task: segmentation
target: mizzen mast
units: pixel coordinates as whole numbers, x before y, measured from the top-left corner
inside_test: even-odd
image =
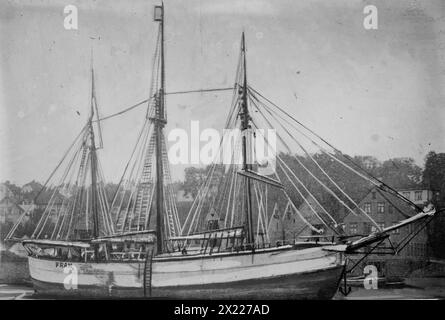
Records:
[[[91,168],[91,186],[92,190],[91,195],[92,214],[93,228],[93,238],[99,237],[99,225],[98,212],[97,189],[97,160],[95,138],[93,125],[94,109],[95,97],[94,74],[94,70],[91,66],[91,77],[92,81],[91,96],[91,112],[88,124],[90,133],[90,146]]]
[[[245,173],[251,170],[251,165],[249,162],[247,150],[247,135],[250,128],[250,118],[248,106],[247,91],[247,81],[246,58],[245,36],[243,31],[242,36],[241,47],[242,61],[243,69],[242,67],[243,77],[240,118],[241,120],[242,142],[242,156],[243,166],[242,168]],[[253,224],[252,210],[251,191],[251,187],[250,178],[246,176],[245,179],[246,183],[245,194],[245,209],[247,229],[247,237],[248,243],[252,245],[254,244]]]

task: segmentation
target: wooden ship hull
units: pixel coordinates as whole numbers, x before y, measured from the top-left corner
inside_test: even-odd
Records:
[[[30,238],[21,241],[28,253],[30,275],[37,293],[51,297],[142,298],[231,299],[235,298],[300,299],[329,299],[333,297],[345,272],[345,255],[373,244],[379,245],[395,230],[417,221],[430,219],[435,212],[433,208],[422,209],[376,178],[366,176],[335,156],[339,151],[247,84],[245,39],[243,32],[231,112],[228,117],[226,128],[239,129],[242,133],[237,150],[232,150],[232,161],[228,168],[217,161],[212,163],[184,222],[180,222],[169,169],[168,154],[163,129],[167,121],[165,108],[164,19],[163,6],[155,6],[155,21],[160,21],[153,66],[158,66],[154,69],[150,96],[145,121],[135,147],[113,197],[109,203],[96,151],[103,147],[99,115],[94,83],[94,71],[91,67],[91,111],[88,121],[45,184],[52,195],[47,206]],[[308,138],[306,132],[331,148],[332,154],[308,137],[323,152],[367,181],[418,209],[419,213],[387,228],[382,228],[343,191],[298,140],[293,141],[329,180],[337,193],[310,171],[298,157],[293,157],[324,190],[352,213],[352,204],[375,225],[376,231],[354,240],[346,235],[337,222],[280,156],[276,155],[278,168],[273,175],[261,175],[250,146],[255,144],[257,120],[274,130],[274,125],[270,120],[277,120],[276,113],[284,119],[286,124],[275,121],[287,134],[287,139],[279,140],[289,156],[295,154],[286,141],[295,139],[289,128],[295,128],[294,134],[304,128],[303,137]],[[335,234],[329,242],[306,241],[272,248],[268,230],[271,219],[280,212],[282,221],[286,214],[291,214],[314,235],[306,239],[319,238],[327,227]],[[301,214],[295,203],[298,198],[311,208],[316,225]],[[242,156],[242,170],[235,160],[238,154]],[[204,213],[213,218],[204,226]],[[54,176],[64,162],[67,168]],[[248,110],[251,103],[255,109],[254,115]],[[284,211],[278,210],[278,204],[285,205]],[[312,198],[315,202],[313,206],[308,202]],[[217,215],[224,214],[223,222]],[[289,188],[295,199],[288,194]],[[99,138],[96,144],[95,131]],[[269,119],[261,110],[270,115]]]
[[[185,257],[170,255],[155,256],[149,265],[145,261],[129,262],[69,262],[29,257],[30,274],[37,294],[48,296],[115,298],[139,298],[150,297],[200,299],[248,298],[287,299],[331,299],[336,293],[345,264],[343,253],[327,251],[324,246],[316,246],[305,248],[297,248],[290,246],[277,247],[255,251],[243,251],[236,253],[220,253]],[[77,271],[77,286],[64,284],[67,275],[63,269],[69,265],[73,265]]]

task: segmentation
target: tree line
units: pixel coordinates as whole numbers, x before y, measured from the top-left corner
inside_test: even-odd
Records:
[[[355,156],[350,158],[354,164],[385,183],[396,189],[406,189],[415,188],[432,190],[435,195],[433,202],[437,209],[445,208],[445,153],[438,153],[431,151],[425,158],[424,168],[418,166],[412,158],[394,158],[383,161],[371,156]],[[339,220],[343,219],[340,202],[334,200],[332,195],[307,172],[309,171],[327,186],[335,189],[330,180],[317,167],[314,161],[307,156],[284,154],[279,155],[304,184],[309,192],[316,195],[321,204]],[[368,193],[372,186],[369,182],[364,179],[323,153],[316,153],[311,156],[337,184],[341,189],[355,201],[358,202]],[[185,196],[190,195],[195,198],[200,187],[204,182],[210,166],[198,168],[193,166],[185,169],[184,181],[174,181],[174,189],[183,190]],[[434,256],[445,259],[445,251],[443,247],[445,240],[445,221],[444,214],[439,214],[437,218],[428,226],[429,244]],[[40,191],[32,190],[29,194],[24,193],[20,187],[6,180],[7,187],[16,194],[18,203],[24,199],[32,200]],[[42,208],[39,208],[32,216],[28,223],[24,226],[22,231],[26,234],[30,232],[41,214]],[[50,196],[53,189],[49,188],[39,195],[36,204],[44,204]],[[118,186],[114,183],[107,183],[105,188],[110,202]],[[293,192],[289,195],[297,206],[303,203],[302,197]],[[189,206],[179,205],[181,221],[186,214]],[[224,169],[217,180],[218,184],[223,179]],[[1,227],[4,235],[6,225]],[[345,202],[349,200],[339,195]],[[276,173],[282,174],[279,167]],[[288,184],[288,190],[292,190]]]

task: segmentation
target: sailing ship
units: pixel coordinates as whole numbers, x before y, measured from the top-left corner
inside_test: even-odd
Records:
[[[314,201],[319,208],[323,206],[287,164],[279,153],[276,158],[276,170],[271,174],[260,171],[263,164],[255,160],[255,141],[261,133],[260,128],[282,128],[286,134],[278,136],[281,146],[293,153],[290,144],[296,135],[292,130],[297,130],[317,145],[317,138],[325,144],[320,150],[337,162],[381,189],[407,202],[411,202],[382,182],[351,166],[337,149],[334,153],[325,149],[328,143],[249,85],[247,81],[246,45],[243,32],[232,102],[225,128],[237,128],[241,134],[229,154],[229,163],[213,162],[184,222],[180,220],[171,181],[164,130],[167,121],[164,49],[164,5],[155,7],[154,20],[160,24],[153,62],[153,73],[146,117],[135,146],[112,200],[108,200],[97,152],[103,145],[95,141],[96,134],[101,138],[100,120],[94,85],[94,73],[92,69],[91,113],[87,123],[70,149],[72,156],[63,156],[69,167],[62,172],[62,178],[48,190],[54,192],[31,238],[21,241],[29,254],[29,270],[37,294],[60,296],[203,298],[268,298],[329,299],[334,296],[345,273],[346,254],[386,239],[392,230],[432,216],[436,210],[419,208],[419,213],[391,227],[384,229],[374,222],[377,231],[356,240],[349,238],[327,210],[314,210]],[[268,230],[270,208],[277,204],[284,205],[298,217],[318,237],[271,245]],[[364,218],[372,220],[331,178],[329,186],[318,177],[328,174],[320,165],[318,175],[313,173],[302,163],[302,167],[340,203],[350,210],[359,209]],[[305,200],[312,198],[307,204],[321,225],[332,230],[333,236],[324,240],[320,228],[298,210],[295,197]],[[221,218],[203,229],[203,219],[211,211]],[[310,151],[297,144],[310,158]],[[266,148],[273,148],[266,138]],[[73,178],[75,182],[66,182]]]

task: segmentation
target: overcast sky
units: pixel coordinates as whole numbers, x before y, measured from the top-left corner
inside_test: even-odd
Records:
[[[170,91],[232,86],[235,75],[241,32],[246,31],[249,83],[347,154],[373,155],[382,160],[392,157],[413,157],[420,166],[429,150],[445,152],[445,112],[444,99],[445,57],[445,2],[440,0],[409,1],[405,0],[378,1],[340,0],[311,1],[275,0],[166,0],[166,87]],[[154,0],[102,0],[94,1],[50,0],[18,0],[0,2],[0,180],[8,179],[21,185],[33,179],[44,181],[85,122],[88,113],[90,52],[94,50],[98,103],[103,115],[111,114],[148,97],[152,55],[158,25],[152,21]],[[168,130],[175,127],[188,129],[191,120],[199,120],[202,128],[223,126],[231,99],[230,92],[168,96]],[[144,107],[103,123],[105,148],[100,155],[106,178],[117,181],[127,160],[143,120]],[[363,8],[370,3],[378,8],[378,30],[365,30],[363,26]],[[64,5],[76,4],[79,16],[78,30],[64,30]],[[173,179],[182,178],[183,167],[173,167]]]

